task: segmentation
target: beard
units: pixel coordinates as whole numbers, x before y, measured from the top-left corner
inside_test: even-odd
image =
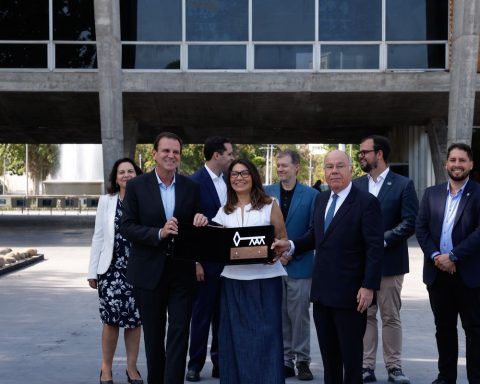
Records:
[[[360,166],[363,172],[364,171],[366,173],[370,173],[372,170],[377,168],[377,161],[370,163],[367,160],[363,166],[361,162],[360,165]]]
[[[460,175],[455,175],[454,172],[449,169],[448,168],[447,172],[450,179],[458,182],[466,180],[469,177],[470,171],[464,170],[463,171]]]

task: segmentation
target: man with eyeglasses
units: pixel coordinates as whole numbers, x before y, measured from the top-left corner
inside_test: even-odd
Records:
[[[195,382],[200,381],[200,373],[204,366],[207,354],[208,337],[211,325],[212,333],[212,340],[210,350],[210,354],[213,367],[212,372],[212,377],[219,378],[218,357],[218,340],[219,312],[221,280],[220,275],[223,269],[223,265],[218,263],[205,261],[196,265],[197,288],[193,306],[191,325],[188,368],[186,376],[186,381]],[[200,201],[202,213],[210,220],[215,216],[221,206],[226,203],[227,193],[227,188],[224,177],[234,157],[232,143],[226,137],[215,136],[205,139],[203,151],[206,163],[192,175],[191,179],[197,182],[200,187]]]
[[[401,357],[402,349],[402,329],[400,316],[401,302],[401,292],[405,273],[409,273],[409,257],[407,240],[415,232],[415,222],[418,210],[418,201],[413,182],[409,179],[390,170],[387,162],[390,152],[390,143],[387,138],[379,135],[371,135],[361,140],[358,156],[361,168],[367,174],[354,180],[353,184],[362,190],[369,192],[379,200],[382,211],[384,238],[384,256],[382,278],[380,288],[376,293],[376,303],[369,307],[367,314],[367,326],[364,338],[363,383],[376,382],[375,370],[378,339],[377,312],[379,308],[382,322],[382,336],[384,361],[388,375],[388,381],[395,383],[410,383],[409,379],[403,374]]]
[[[282,328],[284,347],[284,366],[285,378],[296,376],[294,365],[298,372],[297,379],[306,381],[313,380],[313,375],[309,367],[310,363],[310,294],[314,252],[310,250],[295,257],[282,256],[280,260],[289,275],[282,278]],[[296,151],[286,150],[277,153],[277,175],[281,182],[265,187],[265,192],[271,196],[275,197],[279,202],[289,237],[299,237],[309,230],[313,217],[313,211],[315,200],[318,195],[318,191],[298,182],[297,177],[300,166],[300,156]]]
[[[381,210],[378,200],[370,194],[352,185],[352,166],[349,158],[344,151],[335,150],[326,154],[324,167],[326,180],[331,190],[320,194],[316,200],[312,226],[306,234],[293,241],[274,241],[274,248],[278,254],[282,252],[295,256],[312,249],[316,250],[312,279],[311,296],[315,324],[324,367],[324,380],[326,384],[357,384],[362,382],[363,339],[366,323],[366,311],[372,302],[374,293],[380,286],[383,252],[383,238]]]

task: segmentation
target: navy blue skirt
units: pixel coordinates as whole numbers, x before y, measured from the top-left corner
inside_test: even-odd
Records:
[[[219,359],[220,383],[227,384],[274,384],[285,383],[284,375],[281,303],[282,292],[281,277],[264,279],[250,280],[237,280],[224,278],[221,293],[220,322],[219,331]]]

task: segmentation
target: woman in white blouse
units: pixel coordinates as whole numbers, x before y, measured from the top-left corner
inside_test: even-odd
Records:
[[[220,382],[231,384],[255,383],[272,384],[284,383],[283,345],[281,315],[282,278],[286,273],[280,262],[276,261],[271,264],[258,264],[226,266],[222,272],[223,282],[221,293],[221,299],[219,337],[219,360]],[[281,211],[276,201],[265,194],[258,171],[250,161],[242,159],[233,161],[229,169],[227,187],[227,202],[212,220],[226,227],[239,227],[273,225],[275,229],[275,238],[287,239],[286,229]]]
[[[126,373],[129,384],[142,384],[143,382],[137,368],[137,361],[141,332],[141,325],[139,312],[133,294],[133,287],[125,281],[126,272],[130,250],[130,242],[119,234],[119,229],[122,213],[122,205],[128,180],[142,173],[141,169],[129,157],[115,161],[109,179],[108,194],[101,196],[98,204],[91,250],[88,274],[88,281],[91,288],[98,290],[100,305],[100,316],[103,324],[102,337],[102,364],[100,374],[100,384],[113,384],[112,373],[112,365],[119,335],[119,328],[124,328],[124,335],[127,360],[127,368]]]

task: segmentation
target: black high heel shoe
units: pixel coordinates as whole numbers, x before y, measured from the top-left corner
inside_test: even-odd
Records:
[[[100,384],[114,384],[113,379],[107,380],[103,380],[101,379],[102,373],[102,371],[100,371]],[[112,376],[113,378],[113,375]]]
[[[126,370],[126,374],[127,378],[129,384],[144,384],[144,382],[142,378],[138,379],[132,379],[129,377],[128,370]],[[137,369],[137,373],[138,373],[140,377],[140,374],[138,370]]]

